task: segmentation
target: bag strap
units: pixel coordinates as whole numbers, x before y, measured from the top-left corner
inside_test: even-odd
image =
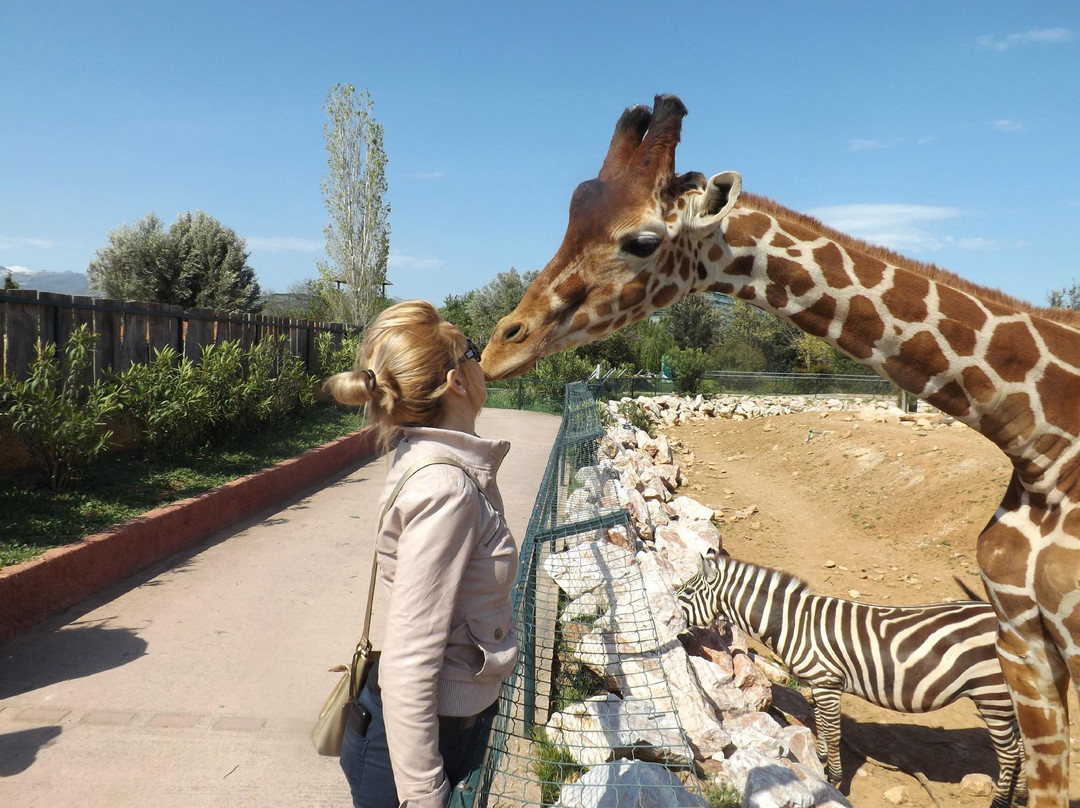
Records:
[[[368,637],[370,628],[378,570],[377,544],[378,538],[384,518],[394,503],[401,489],[407,480],[422,469],[435,465],[449,465],[457,467],[470,479],[490,506],[490,500],[471,471],[458,461],[447,457],[431,457],[417,462],[404,473],[396,484],[385,505],[380,516],[376,536],[376,546],[373,553],[373,561],[363,631],[361,639],[357,646],[357,654],[361,651],[362,646],[366,650],[370,650],[371,644]]]

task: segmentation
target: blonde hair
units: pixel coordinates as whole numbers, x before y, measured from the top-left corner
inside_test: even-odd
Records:
[[[380,447],[384,452],[404,426],[431,426],[442,412],[441,397],[447,389],[447,372],[462,365],[466,339],[454,325],[442,319],[433,305],[420,299],[393,305],[379,314],[366,331],[359,347],[353,371],[333,375],[323,383],[323,389],[345,405],[364,405],[368,421],[375,429]]]

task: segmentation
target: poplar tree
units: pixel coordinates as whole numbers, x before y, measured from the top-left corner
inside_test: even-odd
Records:
[[[329,93],[324,108],[327,116],[324,133],[328,169],[321,186],[330,221],[325,229],[327,260],[319,262],[320,286],[330,305],[330,317],[343,322],[366,326],[385,305],[383,293],[389,249],[389,205],[384,199],[387,189],[385,170],[387,160],[383,147],[383,130],[373,116],[374,104],[367,90],[357,92],[352,84],[336,84]]]

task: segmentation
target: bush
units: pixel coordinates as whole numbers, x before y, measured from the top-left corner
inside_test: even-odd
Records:
[[[316,352],[317,362],[316,377],[324,379],[336,373],[352,370],[356,360],[360,339],[360,334],[344,335],[335,348],[333,334],[324,331],[319,333],[316,339]]]
[[[687,349],[675,349],[669,355],[669,368],[675,383],[675,389],[678,394],[687,395],[695,395],[702,391],[705,374],[709,367],[709,357],[701,348],[689,348]]]
[[[173,349],[166,347],[156,351],[153,359],[149,364],[134,365],[114,377],[124,416],[136,429],[139,443],[148,456],[157,456],[168,454],[194,443],[202,438],[210,421],[210,412],[207,389],[201,380],[202,369]]]
[[[132,367],[117,376],[116,383],[126,416],[137,428],[141,445],[149,457],[170,454],[200,445],[209,439],[222,438],[240,432],[262,432],[288,417],[298,414],[314,403],[313,380],[305,371],[302,361],[288,351],[286,337],[266,338],[246,351],[235,340],[203,347],[199,363],[194,363],[171,349],[158,350],[152,363]]]
[[[11,417],[13,432],[23,441],[46,483],[55,491],[64,488],[82,467],[94,460],[105,447],[113,433],[107,428],[108,419],[120,406],[115,389],[100,382],[90,382],[91,360],[96,339],[84,323],[73,331],[62,354],[63,368],[53,345],[41,346],[25,380],[6,383],[3,398],[4,408]]]
[[[635,401],[634,400],[620,402],[617,407],[617,412],[625,418],[631,425],[637,429],[645,432],[651,437],[656,438],[656,426],[650,414],[646,408]]]

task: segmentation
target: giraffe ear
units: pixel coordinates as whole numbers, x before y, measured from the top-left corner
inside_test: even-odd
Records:
[[[703,194],[693,199],[691,208],[689,226],[696,232],[713,230],[736,204],[742,188],[741,175],[734,171],[726,171],[710,177]]]

